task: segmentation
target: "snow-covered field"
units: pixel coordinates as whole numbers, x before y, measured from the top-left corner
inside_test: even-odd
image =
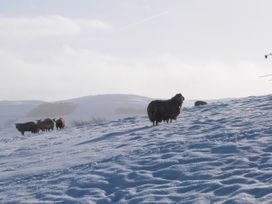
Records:
[[[152,127],[146,116],[127,117],[122,119],[111,121],[101,121],[97,123],[86,123],[76,126],[70,126],[63,130],[46,133],[20,135],[15,128],[0,129],[0,203],[226,203],[272,203],[272,96],[259,96],[214,103],[203,107],[184,107],[177,121],[171,124],[162,123],[156,127]]]

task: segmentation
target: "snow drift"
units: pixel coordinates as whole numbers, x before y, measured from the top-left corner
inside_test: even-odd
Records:
[[[251,97],[214,103],[201,107],[184,107],[176,122],[169,124],[163,123],[154,128],[146,116],[136,116],[97,123],[88,123],[48,133],[20,135],[16,130],[9,128],[0,130],[0,202],[5,203],[11,202],[20,203],[178,203],[270,203],[272,199],[272,127],[272,96]]]

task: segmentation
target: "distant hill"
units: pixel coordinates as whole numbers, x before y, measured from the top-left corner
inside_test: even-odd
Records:
[[[82,120],[105,119],[119,117],[123,115],[140,115],[145,113],[147,104],[153,99],[149,98],[135,95],[112,94],[110,95],[102,95],[88,96],[50,103],[43,103],[39,105],[32,110],[26,115],[29,117],[37,117],[41,118],[50,117],[63,117],[69,120]]]
[[[120,117],[125,116],[132,116],[145,114],[147,105],[152,99],[150,98],[136,95],[114,94],[106,94],[108,95],[103,95],[89,96],[62,101],[62,102],[75,104],[77,105],[75,109],[71,114],[67,115],[68,119],[73,120],[81,120],[104,119],[108,119]]]
[[[66,102],[58,102],[54,103],[43,103],[39,105],[28,113],[27,116],[30,117],[56,117],[62,115],[68,115],[70,114],[76,109],[77,105],[77,104]]]
[[[32,109],[38,106],[43,103],[45,103],[42,101],[0,101],[0,128],[7,126],[13,125],[15,121],[19,121],[20,119],[25,117]]]
[[[88,96],[66,100],[53,102],[33,101],[4,101],[0,102],[0,128],[7,126],[12,125],[16,122],[21,122],[52,117],[56,118],[59,117],[64,117],[68,121],[84,121],[102,119],[109,119],[121,117],[126,116],[132,116],[144,114],[146,113],[146,105],[153,99],[146,97],[134,95],[118,94],[109,94],[107,95],[100,95]]]

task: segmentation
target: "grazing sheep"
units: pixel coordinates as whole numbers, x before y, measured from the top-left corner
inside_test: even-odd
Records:
[[[195,106],[198,106],[207,105],[207,102],[203,101],[196,101],[195,104]]]
[[[55,120],[56,124],[56,128],[59,129],[61,129],[65,127],[65,120],[62,118],[57,119],[59,120]]]
[[[169,120],[172,122],[172,120],[176,120],[177,117],[180,113],[180,109],[185,98],[179,93],[180,94],[176,94],[175,96],[168,100],[157,100],[150,102],[147,108],[148,117],[153,124],[154,125],[158,125],[159,122],[166,121],[168,124]]]
[[[28,122],[24,123],[16,123],[15,125],[18,131],[21,132],[22,135],[24,135],[24,132],[30,131],[32,133],[38,133],[40,129],[38,125],[33,122]]]

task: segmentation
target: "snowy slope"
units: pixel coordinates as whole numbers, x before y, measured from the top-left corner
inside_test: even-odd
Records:
[[[71,126],[63,130],[46,133],[21,135],[12,128],[0,130],[0,203],[167,203],[272,203],[272,96],[260,96],[215,103],[202,107],[189,107],[183,108],[181,115],[174,123],[170,124],[163,123],[156,127],[152,127],[146,116],[128,117],[116,120],[85,124],[81,126]]]

